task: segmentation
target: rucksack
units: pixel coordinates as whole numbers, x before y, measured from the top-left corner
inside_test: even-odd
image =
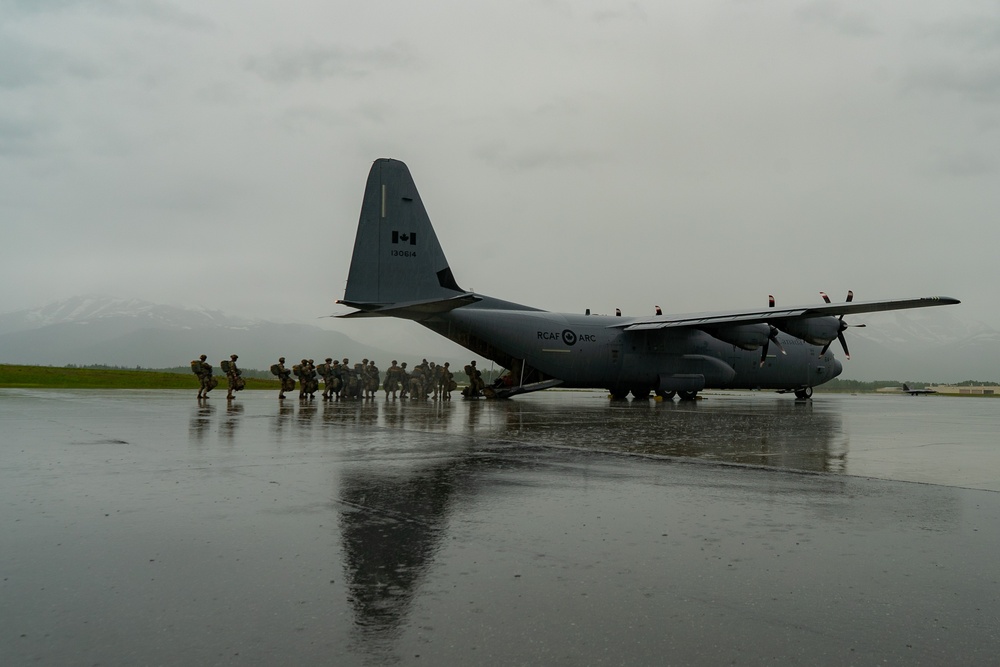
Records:
[[[194,360],[190,362],[191,369],[194,374],[200,376],[202,372],[201,360]]]
[[[222,360],[220,363],[220,367],[224,374],[229,374],[230,370],[230,360]]]
[[[270,366],[270,371],[273,375],[281,377],[280,376],[281,374],[280,369],[280,365],[278,364],[274,364]]]

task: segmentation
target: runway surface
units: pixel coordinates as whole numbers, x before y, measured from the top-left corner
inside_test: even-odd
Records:
[[[810,402],[760,393],[715,394],[693,404],[615,403],[594,392],[551,392],[500,402],[278,402],[272,393],[244,392],[229,406],[222,394],[199,406],[192,392],[10,390],[0,390],[0,517],[4,530],[0,560],[0,664],[82,665],[299,664],[549,665],[822,663],[827,664],[995,664],[1000,648],[1000,459],[1000,400],[964,398],[818,395]]]

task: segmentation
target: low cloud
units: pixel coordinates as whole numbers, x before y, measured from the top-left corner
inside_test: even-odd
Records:
[[[877,29],[871,17],[859,12],[846,10],[842,3],[824,0],[802,4],[795,12],[796,17],[805,22],[830,29],[843,35],[865,37],[877,35],[882,31]]]
[[[54,82],[67,78],[95,78],[98,74],[98,68],[92,64],[88,60],[33,45],[13,36],[0,33],[0,89],[15,89]]]
[[[400,69],[408,66],[415,60],[411,49],[403,43],[397,43],[389,47],[365,50],[348,49],[335,46],[310,47],[295,51],[279,51],[268,55],[248,58],[245,67],[271,83],[291,83],[303,80],[320,81],[333,78],[350,77],[360,77],[383,69]]]
[[[903,79],[904,91],[925,91],[935,93],[951,93],[979,103],[994,104],[1000,101],[1000,63],[978,64],[943,64],[911,69]]]

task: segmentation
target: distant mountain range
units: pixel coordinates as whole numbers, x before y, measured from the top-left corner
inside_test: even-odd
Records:
[[[866,328],[849,328],[845,334],[852,356],[851,360],[845,360],[837,342],[831,347],[844,364],[843,378],[866,381],[883,380],[910,380],[942,382],[973,380],[997,381],[1000,377],[1000,331],[981,323],[964,321],[957,316],[958,308],[919,309],[869,315],[857,315],[847,318],[850,323],[868,322]]]
[[[346,356],[355,361],[367,356],[385,367],[392,357],[408,358],[405,350],[388,351],[355,340],[339,332],[311,325],[244,319],[218,311],[162,305],[138,300],[96,296],[78,296],[37,308],[0,315],[0,363],[43,365],[100,364],[129,367],[160,368],[183,366],[203,352],[214,365],[235,352],[244,368],[266,369],[282,355],[291,363],[304,357]],[[940,382],[1000,379],[1000,331],[982,324],[962,322],[953,312],[935,309],[850,317],[850,323],[869,322],[868,328],[849,328],[846,335],[853,359],[846,360],[836,341],[831,348],[844,364],[843,378],[859,380],[906,380]]]
[[[234,352],[239,355],[241,367],[266,369],[284,355],[289,365],[304,357],[346,356],[357,362],[366,356],[385,366],[392,353],[354,340],[341,333],[310,325],[281,323],[235,317],[218,311],[170,306],[131,299],[120,299],[103,296],[78,296],[41,307],[0,315],[0,363],[39,365],[98,364],[129,367],[166,368],[186,365],[203,352],[214,366]]]

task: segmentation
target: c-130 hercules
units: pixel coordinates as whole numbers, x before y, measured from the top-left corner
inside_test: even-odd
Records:
[[[463,290],[456,282],[405,163],[394,159],[377,159],[369,172],[344,298],[337,303],[358,309],[341,318],[387,316],[412,320],[509,370],[504,383],[487,391],[488,396],[505,397],[552,387],[608,389],[612,397],[646,399],[652,391],[662,398],[691,400],[704,388],[776,389],[803,399],[812,396],[812,388],[839,376],[843,367],[829,350],[831,342],[838,339],[848,357],[844,315],[955,304],[960,301],[945,296],[881,301],[853,302],[850,292],[845,303],[831,303],[824,293],[824,304],[786,308],[769,308],[676,315],[629,317],[551,312]],[[768,355],[771,343],[782,355]]]

